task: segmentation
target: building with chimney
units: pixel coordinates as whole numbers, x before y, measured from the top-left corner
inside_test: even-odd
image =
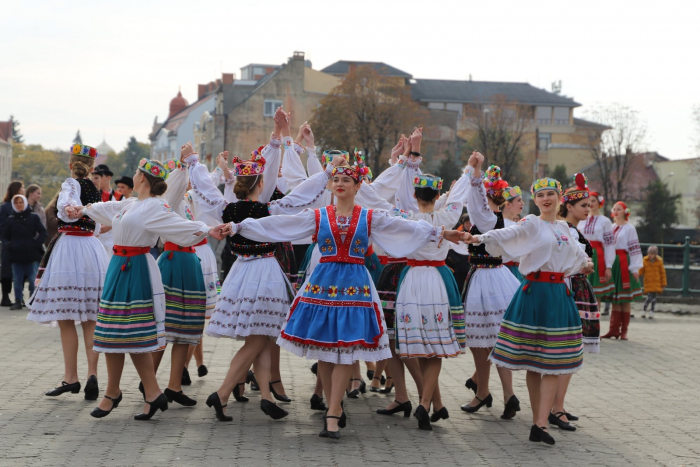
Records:
[[[0,196],[4,196],[11,181],[13,145],[12,128],[13,127],[12,120],[0,123]]]

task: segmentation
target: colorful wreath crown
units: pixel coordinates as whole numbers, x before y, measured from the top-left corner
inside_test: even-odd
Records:
[[[251,160],[244,160],[237,157],[233,158],[232,162],[234,165],[234,176],[258,176],[264,173],[266,161],[262,154],[265,146],[261,146],[257,149],[251,152]]]
[[[72,155],[78,155],[95,159],[99,154],[96,148],[91,147],[83,144],[76,143],[71,146],[70,151]]]
[[[555,179],[546,177],[545,178],[539,179],[534,182],[531,187],[531,192],[533,195],[538,192],[546,189],[555,190],[560,196],[562,192],[562,188],[560,182]]]
[[[429,188],[433,190],[438,191],[442,189],[443,184],[443,180],[439,177],[435,177],[427,175],[419,175],[414,178],[413,185],[416,188]]]
[[[495,165],[490,165],[484,174],[484,186],[488,194],[495,197],[502,196],[504,192],[504,190],[508,187],[508,183],[501,178],[501,168]]]
[[[170,172],[177,169],[183,170],[185,167],[180,160],[170,159],[171,160],[166,160],[163,165]]]
[[[356,147],[353,154],[355,161],[355,165],[358,169],[361,175],[365,176],[372,180],[372,173],[370,168],[366,165],[365,161],[365,157],[360,150],[359,152]]]
[[[348,166],[335,167],[332,173],[332,176],[339,175],[345,175],[350,177],[357,182],[361,183],[363,174],[364,176],[367,173],[360,173],[361,169],[356,166],[349,167]],[[366,166],[364,169],[367,170]]]
[[[349,158],[349,154],[347,151],[337,150],[328,150],[323,152],[321,160],[322,166],[325,167],[332,161],[334,157],[339,155],[344,157],[347,161]]]
[[[503,196],[506,201],[510,201],[520,196],[521,197],[522,196],[522,192],[520,187],[518,186],[515,186],[511,187],[507,187],[504,191]]]
[[[587,184],[587,177],[582,173],[578,173],[573,176],[575,186],[565,190],[561,199],[562,203],[570,202],[574,202],[583,199],[588,198],[590,194]]]
[[[166,180],[169,174],[169,170],[165,168],[163,164],[158,161],[142,158],[139,163],[139,170],[150,175],[161,179]]]

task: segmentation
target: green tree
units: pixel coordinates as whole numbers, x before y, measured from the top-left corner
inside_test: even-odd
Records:
[[[23,136],[20,131],[19,127],[20,123],[19,121],[15,119],[13,115],[10,116],[10,120],[12,123],[12,137],[15,143],[23,143],[24,141]]]
[[[567,175],[567,170],[565,165],[561,164],[554,167],[554,169],[549,176],[557,180],[561,183],[563,187],[567,187],[570,182],[569,178]]]
[[[78,130],[75,137],[74,136],[73,143],[78,144],[83,144],[82,142],[81,133],[80,135],[80,130]]]
[[[461,175],[461,169],[454,160],[453,155],[448,151],[444,152],[445,157],[440,163],[436,170],[435,174],[443,179],[443,192],[449,190],[452,182],[458,179]]]
[[[679,220],[679,213],[678,204],[681,198],[680,194],[672,194],[668,188],[667,184],[660,181],[652,181],[646,188],[646,198],[644,202],[641,214],[643,218],[637,230],[639,235],[640,241],[646,243],[664,243],[664,239],[669,242],[673,235],[673,224],[677,224]]]
[[[13,155],[12,168],[16,178],[22,181],[25,185],[36,184],[42,187],[44,205],[60,190],[61,185],[66,178],[70,177],[70,171],[68,167],[69,153],[65,152],[45,149],[40,145],[26,145],[22,143],[14,143],[13,148]]]
[[[121,165],[123,174],[127,174],[130,176],[134,174],[138,166],[139,161],[143,158],[150,158],[150,145],[145,143],[139,143],[133,135],[129,140],[126,148],[116,155],[117,160],[121,161]]]

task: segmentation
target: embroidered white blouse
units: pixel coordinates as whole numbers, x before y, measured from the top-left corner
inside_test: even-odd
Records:
[[[613,233],[613,226],[611,220],[603,215],[595,216],[591,215],[584,221],[579,222],[577,227],[589,242],[595,241],[603,243],[606,268],[612,268],[616,256],[615,251],[615,241]]]
[[[630,262],[629,267],[629,272],[636,273],[643,267],[643,257],[636,230],[636,228],[632,225],[628,223],[621,226],[615,225],[613,229],[616,250],[626,250],[628,253]]]

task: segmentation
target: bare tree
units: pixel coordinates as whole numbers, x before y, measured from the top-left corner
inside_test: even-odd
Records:
[[[626,187],[634,156],[645,150],[647,131],[646,124],[639,119],[637,111],[617,103],[609,105],[596,107],[586,114],[588,118],[596,122],[611,127],[601,134],[599,130],[591,128],[588,136],[589,148],[591,157],[595,162],[599,171],[605,199],[625,199],[626,194]]]
[[[478,151],[484,155],[489,164],[495,164],[500,166],[503,178],[514,184],[520,182],[521,172],[519,168],[522,154],[521,149],[524,142],[527,129],[533,118],[533,107],[519,105],[502,95],[496,95],[483,103],[466,105],[465,118],[475,131],[475,136],[465,148],[465,152]]]

